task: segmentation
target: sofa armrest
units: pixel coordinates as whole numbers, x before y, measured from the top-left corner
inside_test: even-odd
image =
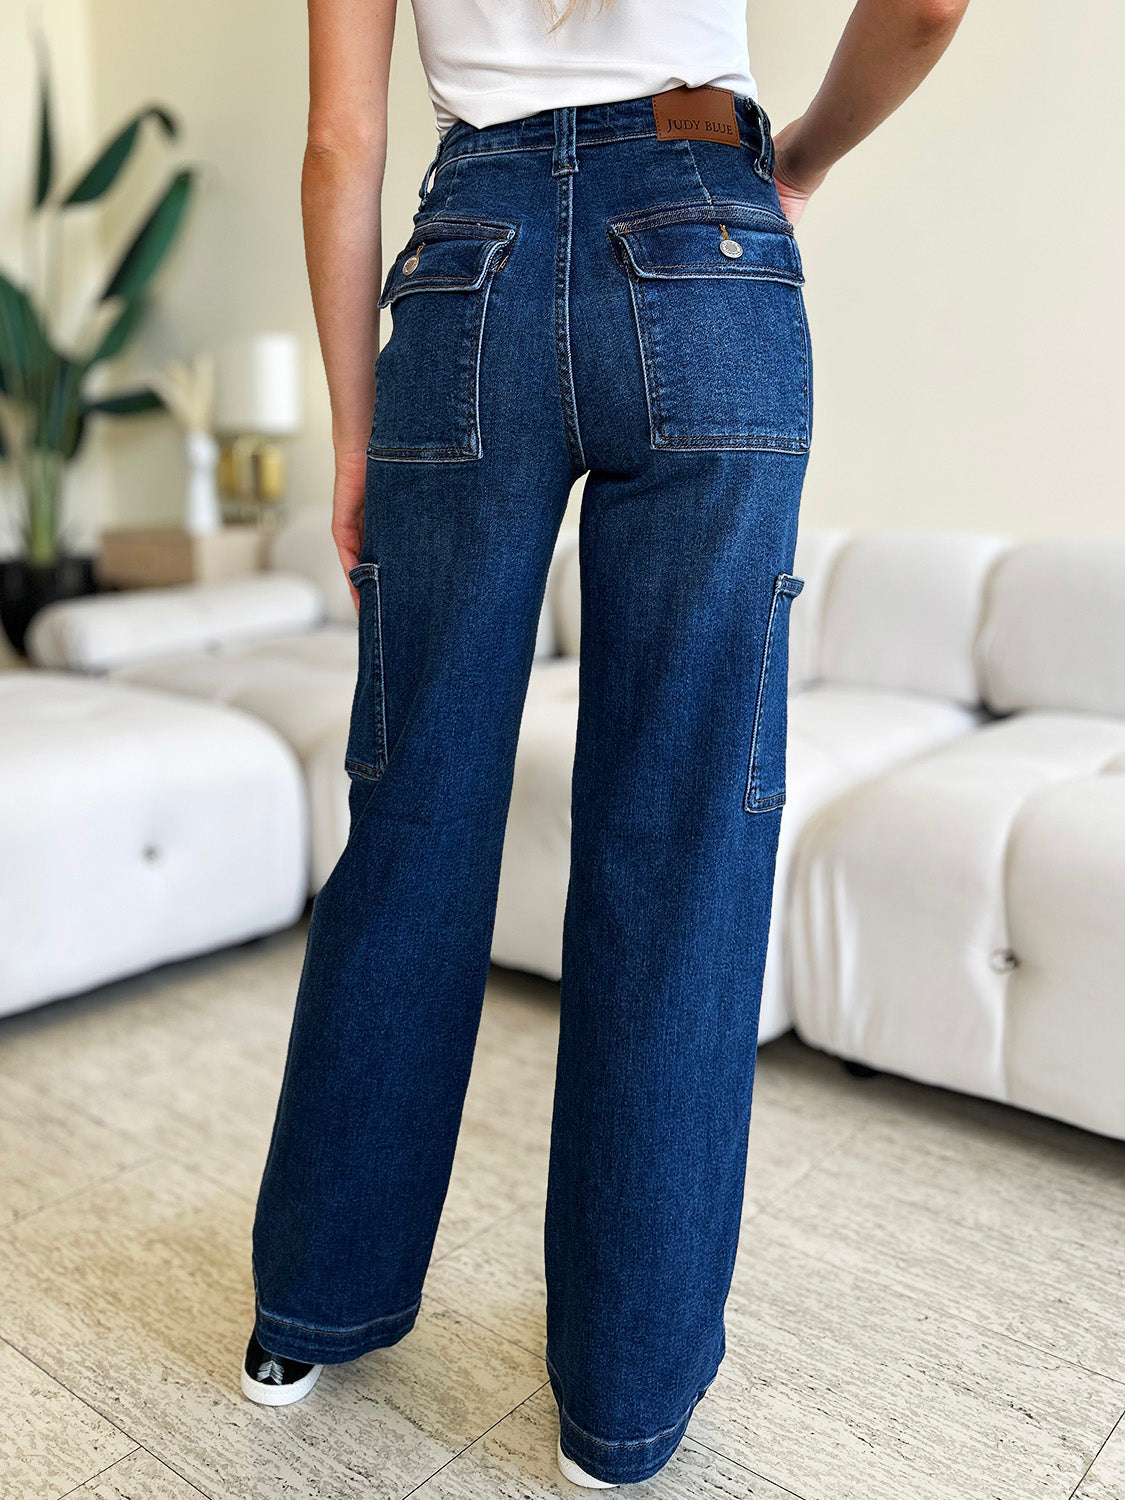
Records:
[[[94,673],[118,666],[186,652],[208,650],[280,634],[295,634],[314,628],[324,617],[324,599],[317,585],[296,574],[268,572],[206,584],[191,584],[88,596],[48,604],[34,616],[27,633],[26,648],[30,659],[39,666]]]

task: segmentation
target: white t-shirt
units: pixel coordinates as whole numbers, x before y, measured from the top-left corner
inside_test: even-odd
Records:
[[[561,106],[593,104],[640,97],[682,85],[714,84],[757,99],[756,85],[749,68],[745,0],[616,0],[603,11],[594,0],[588,16],[577,10],[552,33],[540,0],[412,0],[421,58],[441,136],[457,117],[478,128]]]

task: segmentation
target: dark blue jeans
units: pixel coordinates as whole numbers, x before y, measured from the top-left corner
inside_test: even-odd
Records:
[[[586,472],[580,515],[581,655],[558,1053],[545,1229],[549,1377],[560,1408],[564,1451],[598,1478],[642,1480],[666,1464],[725,1353],[724,1308],[740,1233],[760,997],[785,770],[788,615],[802,582],[790,573],[811,425],[810,355],[798,249],[773,183],[769,121],[749,98],[735,101],[741,141],[657,140],[649,97],[554,111],[480,129],[458,121],[438,146],[409,241],[391,264],[380,299],[394,323],[378,359],[358,588],[360,661],[347,752],[351,820],[348,844],[315,901],[274,1128],[252,1234],[258,1337],[272,1352],[314,1362],[343,1362],[402,1339],[414,1325],[450,1173],[486,982],[514,757],[549,560],[573,481]]]

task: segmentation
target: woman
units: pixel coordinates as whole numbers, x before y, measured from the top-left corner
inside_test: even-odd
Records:
[[[412,0],[440,136],[408,241],[382,279],[380,213],[394,0],[310,0],[311,109],[302,188],[308,269],[330,392],[336,465],[333,535],[358,608],[360,658],[346,754],[351,817],[348,845],[314,903],[285,1072],[253,1230],[256,1319],[241,1378],[249,1398],[276,1406],[302,1398],[327,1365],[400,1341],[413,1326],[449,1176],[485,986],[515,748],[548,566],[572,482],[585,473],[580,522],[582,641],[570,876],[563,935],[561,1018],[546,1211],[547,1369],[560,1412],[558,1461],[567,1479],[596,1488],[644,1480],[667,1463],[725,1354],[723,1312],[737,1245],[776,844],[785,788],[786,655],[795,533],[811,428],[810,356],[794,224],[832,164],[908,97],[948,44],[968,0],[858,0],[816,99],[774,139],[748,66],[743,1],[622,0],[552,18],[532,0]],[[378,306],[391,309],[393,331],[376,364]]]

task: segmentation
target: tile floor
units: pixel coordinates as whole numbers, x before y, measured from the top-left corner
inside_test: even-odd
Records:
[[[259,1408],[241,1398],[237,1373],[253,1309],[248,1233],[281,1073],[305,924],[257,943],[172,966],[0,1022],[0,1495],[5,1500],[405,1500],[529,1500],[580,1493],[554,1470],[555,1408],[545,1377],[541,1232],[557,1019],[557,986],[533,977],[493,970],[450,1192],[417,1326],[400,1345],[325,1371],[312,1398],[288,1411]],[[631,1495],[691,1500],[1125,1500],[1125,1146],[1034,1116],[885,1077],[858,1081],[790,1035],[762,1048],[756,1084],[744,1228],[727,1314],[728,1355],[672,1463]]]

